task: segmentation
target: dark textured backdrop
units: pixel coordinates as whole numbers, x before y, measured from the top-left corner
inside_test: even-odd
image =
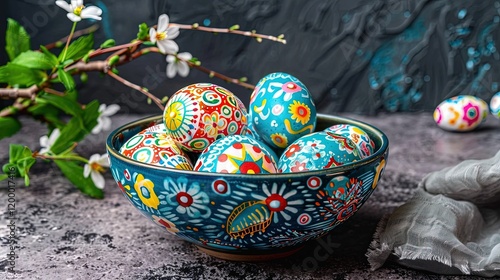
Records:
[[[499,41],[500,5],[499,1],[459,1],[391,0],[381,1],[355,0],[343,1],[321,0],[188,0],[182,1],[140,0],[93,0],[85,2],[102,7],[104,14],[96,38],[99,43],[108,37],[115,38],[118,43],[124,43],[135,37],[138,23],[156,24],[159,14],[166,13],[177,23],[198,23],[213,27],[227,27],[238,23],[242,30],[256,30],[261,33],[277,35],[284,33],[289,44],[284,45],[267,41],[259,44],[253,39],[226,34],[214,35],[196,31],[182,31],[177,40],[181,50],[190,52],[201,60],[204,66],[235,77],[246,76],[253,85],[263,76],[274,71],[288,72],[302,80],[313,94],[319,111],[330,113],[345,111],[372,114],[381,110],[396,111],[432,111],[443,99],[461,94],[477,95],[487,101],[498,91],[499,53],[496,47]],[[33,37],[32,46],[45,44],[68,34],[71,25],[63,10],[55,6],[53,0],[5,0],[0,3],[1,37],[5,35],[5,17],[11,17],[22,23]],[[195,70],[186,78],[167,79],[165,75],[166,62],[162,56],[154,53],[120,68],[120,74],[132,81],[147,87],[157,96],[170,95],[182,86],[201,81],[211,81],[228,87],[247,103],[251,92],[240,87],[228,85]],[[81,97],[86,101],[96,98],[105,103],[120,103],[123,112],[158,112],[155,106],[147,106],[143,96],[110,79],[92,75],[89,84],[80,88]],[[0,59],[4,64],[7,56],[2,51]],[[92,22],[84,21],[79,27],[89,26]]]

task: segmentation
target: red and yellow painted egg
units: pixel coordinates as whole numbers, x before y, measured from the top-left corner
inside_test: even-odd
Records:
[[[142,131],[131,138],[120,148],[120,153],[129,158],[137,161],[149,164],[185,170],[192,170],[192,164],[187,155],[182,151],[171,137],[162,132],[163,128],[160,126],[154,126]]]
[[[163,115],[163,119],[167,134],[183,149],[191,152],[200,153],[213,142],[218,139],[225,136],[245,133],[247,124],[246,109],[241,101],[232,93],[228,90],[220,86],[209,83],[197,83],[185,87],[174,93],[167,103]]]

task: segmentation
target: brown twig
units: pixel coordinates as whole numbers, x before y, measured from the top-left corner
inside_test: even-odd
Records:
[[[182,24],[170,23],[169,26],[178,27],[181,29],[192,30],[197,30],[206,32],[217,33],[229,33],[252,37],[259,39],[264,39],[282,43],[286,45],[286,41],[284,38],[261,34],[251,31],[244,31],[236,29],[226,28],[213,28],[201,26],[197,24],[187,25],[189,24]]]
[[[33,99],[35,98],[35,94],[39,89],[38,85],[34,85],[28,88],[20,88],[22,89],[16,88],[0,88],[0,98],[12,99],[23,98]]]
[[[152,100],[162,111],[164,110],[164,106],[161,101],[161,100],[147,91],[143,88],[123,78],[116,74],[111,71],[108,71],[107,74],[113,78],[127,86],[136,90],[144,94]]]

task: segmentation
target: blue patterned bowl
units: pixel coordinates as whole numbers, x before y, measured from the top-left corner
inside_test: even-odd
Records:
[[[294,173],[249,175],[245,174],[223,174],[182,170],[150,165],[132,160],[119,153],[121,146],[129,139],[143,129],[162,122],[162,116],[145,118],[120,127],[111,133],[107,140],[107,150],[110,159],[112,174],[127,200],[145,216],[169,232],[196,245],[204,252],[223,259],[250,261],[273,259],[287,256],[297,251],[308,241],[324,235],[349,218],[361,207],[375,189],[384,169],[388,155],[388,140],[385,134],[373,126],[351,119],[319,114],[316,131],[322,130],[335,124],[350,124],[358,126],[368,133],[376,148],[373,154],[359,161],[323,170]]]

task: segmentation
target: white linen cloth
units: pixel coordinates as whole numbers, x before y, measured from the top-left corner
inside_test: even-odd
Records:
[[[466,160],[455,166],[428,174],[419,184],[414,196],[392,213],[382,218],[366,255],[373,270],[380,268],[389,257],[401,265],[440,274],[467,275],[477,275],[487,277],[500,276],[500,151],[492,158],[481,160]]]

